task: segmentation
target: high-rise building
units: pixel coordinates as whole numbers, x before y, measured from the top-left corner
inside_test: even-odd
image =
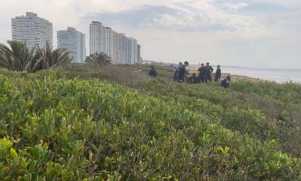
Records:
[[[117,32],[113,31],[113,50],[112,63],[115,64],[119,64],[118,59],[119,61],[119,50],[118,52],[119,46],[118,48],[119,44],[118,45],[119,41],[119,34]]]
[[[141,45],[139,44],[137,45],[137,49],[138,53],[137,51],[138,59],[138,64],[142,64],[143,62],[141,55]]]
[[[113,30],[109,27],[106,27],[102,25],[102,23],[95,21],[93,21],[90,25],[90,54],[100,53],[104,53],[111,57],[112,58],[114,57],[114,53],[113,49],[114,43],[114,34]]]
[[[100,53],[104,53],[112,58],[112,63],[115,64],[133,64],[138,63],[139,59],[137,58],[141,55],[138,55],[138,44],[136,39],[130,38],[121,33],[118,33],[114,31],[109,27],[105,27],[102,23],[95,21],[93,21],[90,25],[90,54]]]
[[[104,44],[105,48],[104,48],[107,55],[112,58],[113,56],[113,48],[114,50],[113,43],[114,40],[113,35],[113,30],[111,28],[107,27],[105,27],[105,40]]]
[[[137,40],[132,38],[131,37],[129,46],[130,48],[129,47],[130,53],[130,57],[129,61],[131,65],[132,64],[138,63],[138,58],[137,60],[138,54],[138,53],[137,49],[138,51],[137,47],[138,49]]]
[[[74,63],[83,63],[85,60],[86,56],[85,39],[85,35],[74,28],[68,27],[67,30],[58,31],[57,34],[57,42],[58,48],[63,48],[68,50]]]
[[[104,27],[101,22],[93,21],[90,25],[90,52],[91,56],[92,54],[104,52],[103,46],[104,40]]]
[[[48,20],[38,17],[37,14],[31,12],[27,12],[25,16],[18,16],[14,18],[12,18],[12,40],[15,41],[19,41],[25,43],[25,45],[29,48],[45,48],[47,44],[47,42],[52,49],[53,43],[53,25]]]

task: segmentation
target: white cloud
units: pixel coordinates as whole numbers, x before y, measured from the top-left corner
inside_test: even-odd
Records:
[[[139,28],[133,27],[134,28],[125,27],[121,24],[116,26],[119,30],[138,38],[143,47],[143,55],[149,59],[165,60],[184,59],[185,57],[199,61],[200,57],[211,58],[222,64],[240,63],[243,65],[257,65],[274,66],[275,59],[279,59],[277,66],[282,66],[280,58],[289,57],[285,64],[290,64],[290,66],[301,66],[298,60],[301,56],[301,52],[298,51],[299,34],[301,27],[300,18],[301,0],[164,0],[166,1],[158,0],[1,0],[0,23],[0,41],[3,42],[10,38],[10,19],[15,16],[24,14],[27,11],[33,11],[53,22],[55,26],[55,31],[69,26],[73,26],[86,33],[88,32],[88,21],[84,18],[95,13],[117,14],[126,11],[130,12],[138,9],[144,6],[155,6],[173,9],[177,13],[163,13],[158,15],[150,22],[145,22],[145,26]],[[273,15],[263,12],[260,14],[254,11],[252,15],[242,12],[251,4],[260,6],[260,3],[265,3],[266,6],[273,5],[288,8],[290,12],[273,13]],[[220,28],[220,32],[215,30]],[[130,19],[136,17],[127,17]]]

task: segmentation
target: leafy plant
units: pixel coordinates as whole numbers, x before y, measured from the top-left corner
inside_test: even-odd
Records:
[[[160,81],[151,82],[145,91],[138,91],[105,81],[70,79],[59,73],[50,71],[33,74],[0,74],[0,154],[11,155],[0,159],[0,177],[4,180],[113,180],[217,180],[221,178],[227,180],[301,180],[301,165],[300,158],[281,151],[279,140],[268,137],[261,140],[256,130],[267,128],[262,122],[266,119],[264,114],[248,105],[242,105],[233,109],[226,109],[230,112],[225,115],[223,111],[228,92],[223,92],[222,97],[216,97],[221,89],[211,94],[203,93],[208,88],[191,87],[191,92],[176,85],[162,85]],[[218,119],[223,115],[225,123]],[[244,127],[243,131],[239,132],[239,127]],[[240,120],[244,120],[241,124],[236,125]],[[240,101],[234,99],[233,104]],[[156,90],[146,90],[152,87]],[[210,106],[213,101],[216,106]]]
[[[26,69],[31,72],[35,72],[39,70],[52,68],[53,67],[57,67],[61,65],[70,63],[71,61],[70,55],[68,51],[64,49],[58,49],[52,50],[49,45],[50,44],[47,44],[45,49],[40,49],[42,48],[37,49],[36,54],[35,56],[38,58],[34,59],[36,61],[32,61],[27,65]]]
[[[8,41],[9,47],[3,44],[0,44],[0,66],[9,70],[16,71],[36,72],[37,71],[54,67],[71,62],[68,51],[63,49],[58,49],[52,50],[48,44],[45,49],[38,49],[34,48],[32,49],[27,48],[25,44],[15,41]]]
[[[33,62],[37,61],[38,57],[35,56],[35,49],[29,50],[23,43],[15,41],[8,41],[8,43],[9,47],[3,44],[0,44],[0,66],[9,69],[7,70],[20,71],[25,71],[30,63]]]
[[[98,65],[102,66],[100,65],[104,65],[111,64],[112,60],[111,61],[111,56],[110,58],[107,54],[103,53],[97,53],[93,54],[87,57],[86,62],[90,64]]]

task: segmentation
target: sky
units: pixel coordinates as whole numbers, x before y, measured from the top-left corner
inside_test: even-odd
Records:
[[[50,20],[54,25],[54,32],[65,29],[69,26],[74,27],[86,34],[88,43],[88,30],[90,22],[94,20],[100,21],[107,26],[111,26],[115,30],[126,34],[137,39],[142,46],[142,55],[144,59],[165,62],[171,62],[188,61],[195,64],[208,61],[214,64],[266,68],[301,68],[301,33],[301,0],[295,0],[1,0],[0,13],[0,42],[4,43],[11,38],[11,17],[22,15],[29,11],[35,12],[41,17]],[[53,38],[56,42],[56,32]]]

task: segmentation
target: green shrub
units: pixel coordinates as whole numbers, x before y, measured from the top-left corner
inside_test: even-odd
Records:
[[[232,130],[224,128],[222,123],[218,118],[223,113],[224,105],[212,107],[215,116],[209,117],[210,111],[206,113],[182,105],[181,99],[172,99],[170,94],[164,94],[153,97],[125,87],[96,80],[85,80],[58,78],[56,73],[43,73],[38,75],[14,76],[0,75],[0,155],[10,155],[0,158],[0,177],[4,180],[91,180],[95,179],[140,180],[186,180],[215,179],[222,178],[226,180],[300,180],[300,160],[286,153],[281,152],[276,140],[257,141],[252,134],[242,134],[230,125]],[[250,109],[241,117],[247,117],[245,129],[251,133],[258,134],[257,129],[264,129],[261,122],[264,117],[261,112]],[[211,101],[217,104],[222,98],[202,99],[196,104],[202,107],[209,106]],[[228,113],[229,120],[236,121],[240,120],[238,116],[241,110],[237,109],[235,113]],[[254,118],[259,127],[253,127],[251,122]],[[191,92],[190,96],[199,94]]]

